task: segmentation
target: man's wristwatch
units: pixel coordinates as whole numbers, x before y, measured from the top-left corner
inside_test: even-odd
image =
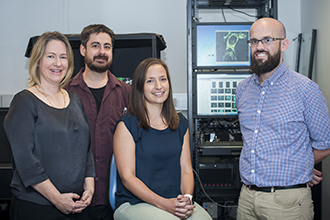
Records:
[[[188,197],[190,200],[190,204],[193,205],[194,204],[193,197],[191,194],[185,194],[184,197]]]

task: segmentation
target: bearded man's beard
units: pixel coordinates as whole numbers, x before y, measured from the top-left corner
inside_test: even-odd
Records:
[[[264,74],[272,71],[273,70],[280,64],[281,60],[281,48],[279,45],[279,48],[276,54],[272,55],[267,51],[261,50],[259,50],[255,52],[254,53],[251,60],[251,67],[250,67],[253,73],[257,74],[259,76],[262,74]],[[256,59],[256,58],[255,54],[258,52],[264,52],[267,54],[268,58],[269,59],[265,61]]]
[[[98,73],[102,73],[106,71],[111,67],[112,61],[113,60],[108,61],[109,57],[106,55],[98,55],[96,56],[95,56],[91,59],[90,59],[87,57],[85,57],[85,62],[87,65],[87,66],[89,69]],[[107,60],[105,64],[101,64],[97,63],[98,64],[93,63],[95,59],[97,59],[99,58]]]

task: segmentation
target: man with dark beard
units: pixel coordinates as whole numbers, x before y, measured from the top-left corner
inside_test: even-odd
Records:
[[[92,148],[95,164],[95,190],[91,205],[87,208],[90,219],[104,220],[113,219],[113,211],[109,205],[108,193],[109,173],[110,162],[113,151],[113,133],[116,123],[121,117],[128,104],[130,87],[129,85],[117,79],[109,70],[112,63],[112,52],[114,44],[114,35],[113,31],[104,25],[90,25],[84,28],[80,35],[81,40],[80,51],[85,60],[85,65],[75,77],[70,80],[66,88],[78,94],[82,101],[90,127],[92,136]]]
[[[240,195],[237,216],[237,220],[280,219],[301,219],[312,220],[314,213],[310,187],[308,183],[312,180],[314,163],[318,163],[330,154],[330,121],[327,103],[318,85],[306,77],[289,69],[283,60],[283,53],[288,48],[289,42],[286,38],[285,28],[283,24],[277,20],[270,18],[263,18],[258,20],[251,26],[249,42],[252,56],[251,69],[255,74],[238,84],[236,95],[236,102],[241,130],[244,142],[240,158],[240,173],[243,184]]]

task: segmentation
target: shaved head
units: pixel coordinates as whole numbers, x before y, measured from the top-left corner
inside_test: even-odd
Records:
[[[265,31],[266,30],[272,33],[270,36],[278,37],[282,38],[286,38],[286,30],[284,25],[279,21],[273,18],[271,18],[265,17],[267,18],[262,18],[255,21],[251,27],[250,31],[250,35],[255,31],[257,31],[261,29]]]
[[[289,41],[286,37],[286,31],[284,25],[279,21],[275,19],[266,17],[268,18],[262,18],[254,22],[251,27],[250,32],[250,38],[258,41],[257,45],[251,45],[250,49],[251,51],[251,70],[259,76],[262,76],[264,80],[269,77],[272,73],[276,71],[277,67],[281,64],[283,57],[283,53],[288,47]],[[273,39],[273,41],[269,44],[265,44],[259,41],[268,38]]]

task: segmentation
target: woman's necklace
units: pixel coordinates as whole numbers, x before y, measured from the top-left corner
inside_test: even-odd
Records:
[[[45,97],[52,107],[55,107],[49,99],[47,95],[46,97],[46,94],[45,94],[39,90],[39,89],[36,85],[36,89]],[[66,105],[66,101],[65,96],[61,89],[60,90],[61,94],[62,93],[64,102],[63,109]]]
[[[159,129],[160,125],[160,123],[158,124],[153,124],[152,128],[153,127],[154,127],[158,129]]]
[[[151,123],[151,120],[150,123],[151,127],[153,127],[157,129],[162,128],[160,127],[164,127],[164,123],[162,118],[160,122],[159,120],[158,123]]]

